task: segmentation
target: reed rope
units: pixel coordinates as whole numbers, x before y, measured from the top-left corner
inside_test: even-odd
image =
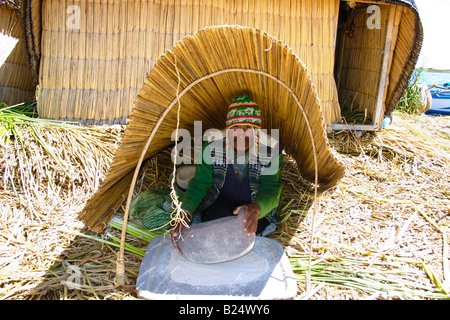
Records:
[[[258,70],[239,68],[227,68],[208,74],[197,79],[191,83],[179,94],[174,99],[159,118],[148,139],[142,151],[138,162],[136,166],[128,194],[124,215],[121,238],[120,248],[117,259],[116,278],[116,284],[121,285],[125,284],[126,278],[124,264],[124,249],[127,223],[129,212],[130,204],[133,192],[142,163],[149,147],[158,129],[165,118],[175,104],[180,102],[180,98],[193,87],[202,81],[222,74],[236,72],[251,73],[265,76],[275,81],[286,89],[292,96],[303,114],[311,141],[313,152],[315,170],[314,199],[311,236],[309,258],[309,262],[307,278],[307,288],[310,288],[310,284],[312,256],[312,251],[315,225],[314,223],[317,210],[318,182],[318,167],[317,152],[313,132],[306,113],[294,91],[285,83],[276,77],[264,71]]]
[[[190,215],[184,211],[181,207],[181,203],[175,190],[174,186],[176,178],[176,163],[175,159],[177,154],[173,153],[173,170],[171,182],[171,191],[170,195],[172,200],[172,209],[174,209],[171,216],[171,220],[170,225],[174,228],[180,223],[184,226],[188,228],[189,226],[186,221],[186,219]],[[177,150],[178,140],[178,136],[180,121],[180,113],[181,105],[179,97],[179,91],[181,83],[180,75],[177,64],[177,57],[178,56],[174,55],[174,64],[178,78],[178,82],[176,94],[176,98],[178,106],[177,115],[177,123],[175,133],[175,150]]]

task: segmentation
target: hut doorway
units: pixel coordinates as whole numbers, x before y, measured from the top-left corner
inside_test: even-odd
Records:
[[[399,19],[402,9],[395,5],[388,4],[346,1],[340,1],[340,5],[336,41],[334,77],[336,82],[341,113],[341,119],[330,126],[335,130],[348,129],[368,131],[375,131],[380,129],[385,113],[386,94],[388,89],[390,69],[399,27]]]

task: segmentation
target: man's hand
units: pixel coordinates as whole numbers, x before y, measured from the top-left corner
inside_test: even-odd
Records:
[[[170,232],[171,232],[171,240],[174,246],[180,254],[183,254],[182,250],[180,248],[177,243],[181,235],[181,231],[184,226],[182,222],[180,222],[173,227]],[[186,212],[188,215],[188,217],[191,217],[190,213]]]
[[[180,254],[184,254],[183,253],[179,247],[177,241],[179,240],[181,233],[181,228],[184,226],[180,223],[176,225],[171,229],[171,240],[174,246]]]
[[[249,237],[252,234],[256,233],[258,225],[258,218],[261,212],[261,210],[258,204],[256,203],[251,203],[249,204],[243,205],[236,208],[233,212],[233,214],[237,215],[238,214],[240,209],[242,208],[246,208],[246,214],[243,221],[246,224],[244,228],[244,231],[246,231]]]

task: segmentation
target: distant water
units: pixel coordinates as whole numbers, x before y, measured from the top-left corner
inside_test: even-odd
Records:
[[[424,83],[428,85],[429,86],[436,84],[442,84],[448,82],[450,82],[450,73],[432,72],[423,72],[419,81],[419,85]]]

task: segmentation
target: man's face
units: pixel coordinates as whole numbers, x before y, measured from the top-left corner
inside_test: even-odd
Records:
[[[228,133],[230,141],[233,145],[234,149],[238,152],[242,152],[246,153],[250,146],[250,142],[253,141],[253,134],[254,132],[251,125],[247,125],[239,124],[241,125],[236,125],[228,129]]]

